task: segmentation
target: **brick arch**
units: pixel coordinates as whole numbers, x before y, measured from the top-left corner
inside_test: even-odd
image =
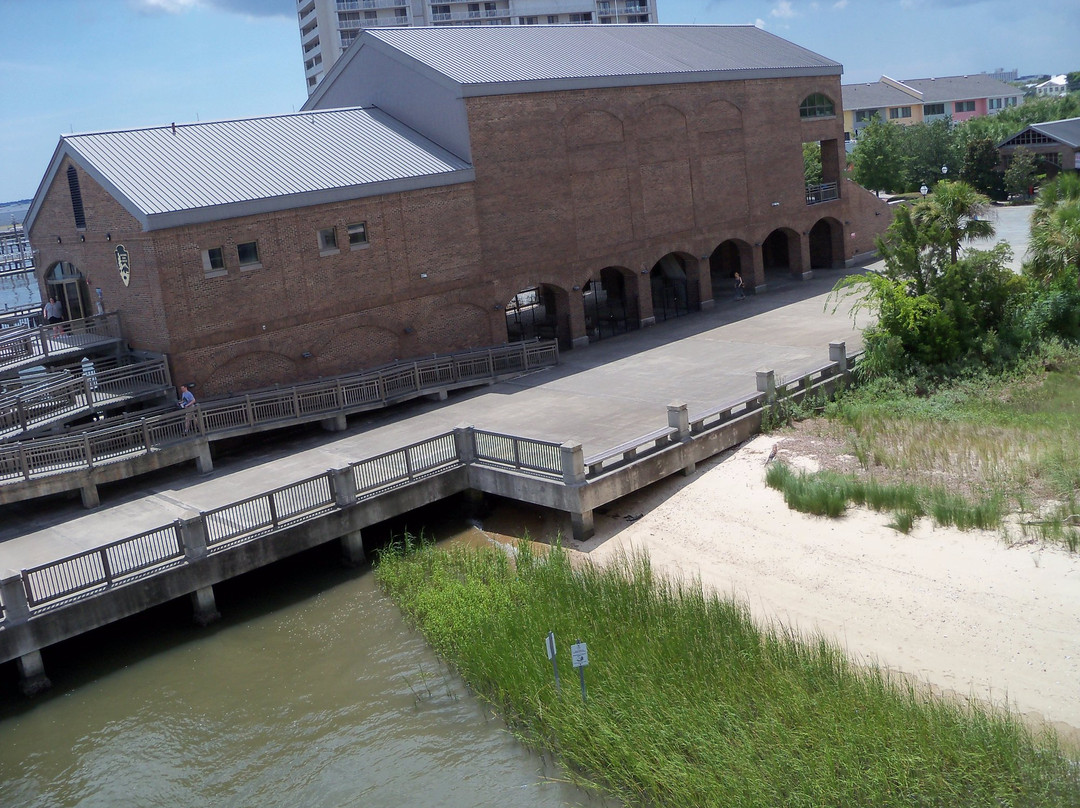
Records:
[[[638,140],[668,140],[685,138],[687,134],[687,121],[686,116],[682,111],[667,103],[656,103],[639,109],[633,123],[635,134]]]
[[[297,365],[295,361],[280,353],[268,351],[251,351],[233,358],[211,369],[201,385],[206,392],[215,394],[226,393],[236,393],[271,386],[278,383],[288,384],[290,380],[297,379]]]
[[[313,353],[318,362],[319,371],[323,375],[336,375],[358,371],[387,363],[399,358],[399,337],[392,331],[381,326],[362,325],[337,331],[313,347]]]
[[[733,103],[722,99],[715,99],[702,106],[695,115],[695,122],[701,131],[723,131],[742,128],[743,124],[741,109]]]
[[[439,301],[414,324],[419,345],[431,345],[433,351],[443,352],[487,346],[502,341],[505,337],[501,335],[496,339],[492,333],[492,318],[490,314],[490,307],[484,308],[478,304],[463,302],[443,302]]]
[[[563,122],[564,131],[568,148],[573,149],[593,145],[616,143],[622,142],[624,138],[623,121],[612,113],[602,109],[589,109],[567,117]]]

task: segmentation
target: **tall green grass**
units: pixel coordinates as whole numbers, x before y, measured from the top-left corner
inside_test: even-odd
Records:
[[[655,575],[646,556],[629,557],[603,568],[587,563],[575,566],[559,546],[541,557],[522,542],[513,559],[499,549],[438,548],[424,543],[384,551],[375,568],[378,582],[478,694],[499,709],[515,733],[527,744],[556,753],[577,775],[637,806],[769,806],[1080,806],[1080,770],[1062,754],[1052,733],[1035,736],[1010,714],[978,704],[932,698],[910,681],[851,663],[837,647],[821,639],[801,637],[780,627],[758,628],[740,603],[705,593],[697,582],[677,582]],[[569,657],[569,645],[578,638],[589,643],[588,702],[583,704]],[[563,686],[557,693],[543,643],[548,631],[556,632]]]
[[[969,527],[999,527],[1006,512],[1019,512],[1021,529],[1039,538],[1063,544],[1073,551],[1080,550],[1080,515],[1075,508],[1080,492],[1080,350],[1047,345],[1045,352],[1001,375],[978,374],[931,386],[918,380],[881,380],[867,387],[849,389],[828,406],[820,429],[842,435],[863,469],[872,476],[903,480],[919,501],[921,509],[940,523]],[[847,484],[821,476],[816,484],[844,488]],[[949,480],[947,492],[942,485],[942,476]]]

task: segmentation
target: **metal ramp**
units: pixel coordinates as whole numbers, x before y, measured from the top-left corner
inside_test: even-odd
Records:
[[[92,360],[84,357],[83,362],[35,377],[0,381],[0,442],[21,438],[52,429],[77,419],[172,395],[172,385],[166,361],[162,355],[151,358],[125,362],[113,357]]]
[[[95,355],[108,350],[114,349],[122,343],[122,335],[117,312],[50,325],[22,328],[11,328],[0,330],[0,378],[17,375],[20,370],[32,367],[51,364],[63,360],[77,359],[84,355]]]

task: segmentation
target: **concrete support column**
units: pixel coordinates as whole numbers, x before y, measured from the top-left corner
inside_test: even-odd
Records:
[[[766,394],[766,403],[771,404],[775,402],[776,398],[776,392],[775,371],[771,370],[758,370],[756,373],[756,382],[758,391]]]
[[[220,613],[217,609],[213,587],[209,585],[200,588],[191,593],[194,621],[197,625],[206,626],[220,619]]]
[[[590,344],[585,325],[584,299],[580,286],[575,285],[568,294],[568,308],[571,343],[572,349],[578,349],[586,347]]]
[[[594,523],[594,515],[592,509],[570,513],[571,518],[572,536],[577,541],[584,541],[593,536],[595,532]]]
[[[426,399],[433,401],[446,401],[448,398],[448,391],[444,389],[441,389],[437,391],[426,395]]]
[[[84,479],[80,488],[81,503],[84,508],[91,509],[98,507],[100,504],[100,499],[98,490],[96,484],[88,474]]]
[[[713,297],[710,256],[702,256],[698,261],[698,298],[700,302],[700,309],[704,311],[714,308],[715,302]]]
[[[846,350],[846,343],[842,341],[830,343],[829,348],[829,355],[830,361],[838,364],[838,369],[840,373],[846,376],[848,372],[848,362]]]
[[[813,278],[814,274],[811,268],[811,259],[809,239],[808,236],[802,236],[797,239],[799,251],[797,259],[798,264],[792,267],[795,274],[802,280],[809,280]]]
[[[16,659],[16,663],[19,676],[19,686],[22,693],[27,696],[36,695],[50,688],[51,683],[44,671],[43,660],[39,650],[35,650]]]
[[[333,432],[339,432],[344,431],[347,427],[347,416],[343,413],[340,413],[321,420],[320,425],[324,431]]]
[[[341,554],[341,559],[343,564],[348,567],[357,567],[366,563],[366,556],[360,529],[346,534],[340,538]]]
[[[213,471],[213,464],[209,442],[206,438],[199,438],[196,442],[197,453],[196,460],[196,467],[199,474],[208,474]]]
[[[691,442],[691,433],[688,412],[688,405],[684,403],[672,403],[667,406],[668,426],[678,430],[678,440],[683,444]],[[682,472],[683,476],[690,476],[696,471],[696,462],[686,458]]]

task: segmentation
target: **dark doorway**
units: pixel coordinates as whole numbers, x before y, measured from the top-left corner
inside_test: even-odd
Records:
[[[565,294],[555,287],[541,285],[519,291],[506,305],[505,312],[508,340],[512,342],[516,341],[542,339],[558,339],[560,348],[566,350],[571,349],[569,323],[565,305],[561,309],[559,305],[560,296],[565,299]]]
[[[762,244],[762,256],[764,271],[769,274],[788,276],[792,273],[791,258],[791,244],[792,238],[785,229],[777,229],[772,232]]]
[[[752,267],[752,259],[749,245],[740,241],[730,239],[721,243],[713,252],[709,259],[711,287],[714,301],[734,296],[734,274],[740,272],[747,287],[752,283],[748,275]]]
[[[675,253],[668,253],[655,264],[650,273],[650,282],[654,316],[657,322],[663,321],[685,315],[699,307],[695,278],[688,275],[686,259]]]
[[[91,307],[88,287],[82,274],[70,262],[60,262],[52,267],[46,275],[47,295],[55,298],[63,307],[65,320],[80,319],[91,316],[93,312]]]
[[[818,221],[809,232],[809,245],[811,269],[830,269],[837,266],[838,245],[841,235],[841,229],[839,223],[834,220],[826,218]]]
[[[590,280],[582,291],[586,333],[590,342],[612,337],[639,328],[639,320],[635,296],[628,296],[627,291],[629,270],[612,267],[606,267],[601,271],[599,280]]]

